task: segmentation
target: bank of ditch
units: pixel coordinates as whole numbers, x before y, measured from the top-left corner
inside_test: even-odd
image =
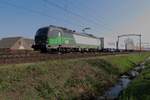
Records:
[[[62,100],[70,100],[83,99],[87,100],[90,99],[94,99],[98,96],[103,94],[107,89],[117,82],[118,77],[122,74],[128,71],[134,67],[137,64],[141,62],[145,59],[150,55],[150,53],[146,52],[147,53],[142,53],[141,55],[137,54],[129,54],[114,56],[110,56],[80,59],[60,60],[50,61],[35,63],[26,64],[10,65],[0,66],[0,98],[4,100],[57,100],[61,99]]]

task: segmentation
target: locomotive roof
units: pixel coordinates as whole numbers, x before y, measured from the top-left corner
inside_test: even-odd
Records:
[[[76,34],[89,37],[97,38],[99,38],[93,35],[94,34],[83,33],[79,33],[74,30],[71,30],[67,28],[55,26],[54,25],[50,25],[50,26],[46,28],[51,28],[51,27],[61,29],[65,32],[70,32],[68,33]],[[43,27],[45,28],[47,27]]]

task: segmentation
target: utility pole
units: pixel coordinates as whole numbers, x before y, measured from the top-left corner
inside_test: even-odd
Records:
[[[119,36],[117,37],[116,46],[116,50],[119,51]]]
[[[139,43],[140,46],[140,53],[142,50],[141,38],[142,35],[140,34],[139,36],[140,40],[139,38],[140,44]]]
[[[140,47],[140,53],[139,54],[141,55],[142,48],[141,41],[141,35],[142,37],[141,33],[139,36],[140,40],[139,38],[140,45],[139,43]]]

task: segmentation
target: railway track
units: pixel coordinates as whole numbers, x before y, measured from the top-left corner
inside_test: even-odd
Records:
[[[130,52],[114,53],[78,53],[80,52],[76,53],[72,53],[60,54],[45,54],[37,52],[31,51],[24,51],[22,52],[6,52],[0,53],[0,64],[11,64],[26,63],[36,62],[50,60],[64,59],[68,59],[83,58],[91,57],[100,56],[115,55],[122,54],[126,54]]]

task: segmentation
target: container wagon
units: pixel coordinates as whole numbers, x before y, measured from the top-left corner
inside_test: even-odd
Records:
[[[104,38],[99,38],[94,36],[90,34],[86,34],[80,33],[70,30],[66,28],[49,25],[51,26],[40,28],[36,33],[35,38],[35,42],[33,46],[34,50],[38,50],[44,52],[51,51],[51,52],[55,51],[64,52],[88,52],[99,51],[103,49],[104,47]]]

